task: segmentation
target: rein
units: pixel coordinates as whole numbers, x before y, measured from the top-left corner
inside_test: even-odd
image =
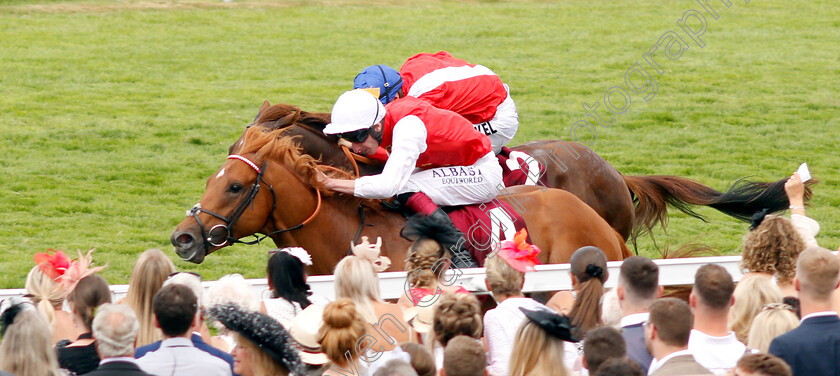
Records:
[[[360,171],[358,166],[357,161],[362,163],[369,164],[381,164],[381,162],[366,157],[358,154],[352,153],[346,145],[339,143],[340,147],[343,152],[350,162],[354,169],[355,177],[360,177]]]
[[[204,243],[205,253],[209,253],[209,244],[214,246],[221,247],[228,243],[234,244],[239,243],[249,245],[259,244],[264,239],[276,234],[298,229],[309,223],[319,214],[321,207],[322,199],[320,191],[315,188],[317,199],[316,208],[310,216],[297,225],[284,229],[274,231],[261,237],[254,235],[256,239],[248,242],[240,240],[232,236],[233,233],[232,228],[244,212],[248,205],[252,205],[254,199],[258,193],[260,188],[260,182],[264,183],[268,186],[272,196],[273,201],[271,213],[267,218],[262,227],[266,226],[273,215],[277,201],[273,186],[263,179],[266,162],[259,168],[255,163],[240,155],[231,155],[226,159],[235,159],[243,162],[257,172],[257,178],[249,190],[245,197],[228,217],[226,217],[208,210],[201,208],[200,203],[195,205],[186,215],[193,216],[197,222],[201,230],[205,241]],[[199,213],[205,213],[222,220],[225,224],[219,224],[212,227],[209,232],[205,230],[205,226],[198,216]],[[212,234],[215,230],[221,228],[224,232],[224,241],[220,242],[214,242]]]

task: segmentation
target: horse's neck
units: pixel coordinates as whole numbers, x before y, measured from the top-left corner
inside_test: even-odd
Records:
[[[336,194],[328,196],[322,195],[321,209],[313,220],[299,229],[288,231],[272,236],[277,247],[300,246],[308,250],[313,258],[313,274],[331,274],[335,265],[348,254],[350,243],[355,238],[361,227],[361,235],[368,236],[372,242],[380,235],[383,239],[382,255],[390,257],[392,264],[391,270],[402,270],[409,242],[399,236],[399,231],[406,222],[399,213],[385,212],[364,207],[365,221],[363,227],[359,213],[359,200]],[[267,233],[296,226],[315,212],[317,197],[314,190],[306,184],[288,168],[272,162],[265,176],[277,196],[277,202],[272,219],[262,232]]]

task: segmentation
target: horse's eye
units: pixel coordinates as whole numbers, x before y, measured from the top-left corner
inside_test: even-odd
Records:
[[[232,193],[239,193],[243,188],[243,186],[237,183],[233,183],[229,188],[228,191]]]

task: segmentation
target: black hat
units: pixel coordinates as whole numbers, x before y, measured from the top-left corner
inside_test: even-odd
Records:
[[[575,338],[571,332],[573,326],[567,316],[561,315],[544,309],[534,310],[530,310],[520,307],[520,309],[531,322],[532,322],[552,336],[568,342],[579,342],[580,340]]]
[[[227,328],[238,333],[255,344],[266,353],[292,373],[297,374],[303,374],[301,361],[293,345],[293,341],[284,327],[272,318],[259,312],[247,311],[232,303],[225,303],[212,306],[208,309],[208,315],[222,323]]]

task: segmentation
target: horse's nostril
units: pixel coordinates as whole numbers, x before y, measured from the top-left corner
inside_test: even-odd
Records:
[[[185,233],[180,235],[176,239],[179,244],[183,245],[192,243],[194,240],[193,236],[189,234]]]

